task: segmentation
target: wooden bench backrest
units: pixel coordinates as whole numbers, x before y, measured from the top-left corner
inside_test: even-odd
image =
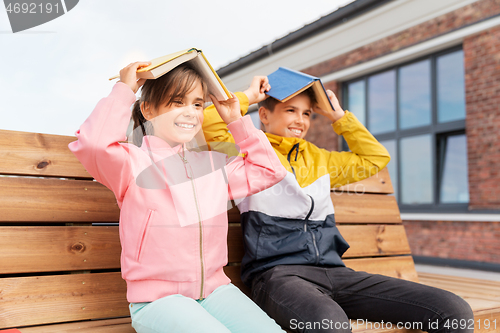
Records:
[[[92,226],[92,222],[118,222],[119,212],[114,196],[107,188],[95,182],[66,146],[76,138],[71,137],[0,130],[0,250],[0,329],[4,328],[101,318],[129,316],[128,304],[125,298],[126,285],[120,274],[120,245],[117,226]]]
[[[120,275],[120,246],[117,226],[91,225],[97,223],[117,223],[119,218],[119,210],[112,192],[93,180],[67,147],[74,137],[61,136],[0,130],[0,329],[7,328],[91,319],[118,317],[129,315],[125,284]],[[417,276],[395,198],[391,195],[392,187],[387,170],[360,183],[350,185],[331,193],[339,229],[351,246],[344,256],[346,265],[355,269],[417,281]],[[240,279],[240,264],[243,253],[242,237],[238,211],[234,209],[229,212],[230,225],[228,237],[229,261],[226,271],[234,283],[247,292]]]

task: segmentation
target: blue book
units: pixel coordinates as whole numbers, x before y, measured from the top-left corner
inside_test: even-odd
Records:
[[[312,87],[318,106],[325,111],[335,111],[327,95],[324,87],[319,78],[307,74],[283,67],[279,67],[279,69],[269,75],[268,77],[271,88],[267,93],[267,95],[276,99],[282,102],[285,102],[290,99],[299,94],[310,87]]]

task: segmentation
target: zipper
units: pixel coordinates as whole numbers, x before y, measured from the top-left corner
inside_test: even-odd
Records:
[[[296,150],[295,160],[296,162],[299,150],[299,143],[297,143],[291,148],[287,156],[287,159],[289,163],[293,173],[296,179],[297,177],[295,171],[291,163],[291,155],[294,150]]]
[[[319,249],[318,249],[315,235],[312,230],[309,230],[312,236],[313,244],[315,251],[316,257],[315,264],[316,266],[319,262]],[[311,215],[314,208],[314,199],[311,197],[313,196],[307,195],[310,197],[311,201],[311,207],[305,219],[304,227],[304,231],[306,232],[308,231],[307,224],[308,220]]]
[[[190,179],[191,183],[197,211],[199,223],[199,231],[200,239],[199,237],[200,251],[201,276],[200,296],[199,300],[203,300],[204,284],[204,274],[203,251],[203,233],[201,217],[197,200],[196,192],[192,175],[192,170],[188,163],[187,159],[183,156],[178,153],[179,157],[181,158],[184,163],[185,168],[187,177]],[[189,166],[191,170],[191,176],[188,172],[187,166]]]

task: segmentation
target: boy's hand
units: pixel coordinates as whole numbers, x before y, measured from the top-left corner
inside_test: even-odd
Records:
[[[225,101],[218,101],[211,93],[210,97],[212,101],[223,121],[227,124],[229,124],[238,119],[242,117],[241,114],[240,106],[238,98],[231,92],[232,98]]]
[[[120,70],[120,80],[117,82],[122,82],[126,84],[131,88],[135,94],[141,86],[145,83],[146,79],[139,79],[138,81],[137,74],[137,70],[140,68],[149,66],[152,62],[136,62],[132,63]]]
[[[267,98],[266,92],[270,90],[271,87],[268,80],[267,76],[255,76],[252,81],[248,89],[243,92],[249,99],[249,105],[260,102]]]
[[[334,112],[324,110],[320,108],[316,105],[314,108],[314,112],[315,112],[324,116],[328,118],[333,122],[335,122],[344,116],[345,113],[343,109],[341,108],[338,100],[334,93],[330,90],[326,91],[328,97],[330,100],[335,110]]]

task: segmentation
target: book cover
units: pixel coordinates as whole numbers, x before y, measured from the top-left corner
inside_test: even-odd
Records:
[[[299,94],[308,88],[312,87],[315,96],[319,107],[327,111],[334,111],[334,109],[319,78],[281,66],[279,69],[269,75],[268,77],[271,88],[266,94],[282,102],[285,102]]]
[[[177,52],[150,60],[152,64],[137,70],[137,78],[155,79],[167,73],[176,67],[184,63],[189,62],[202,77],[207,84],[209,92],[215,96],[219,101],[226,100],[232,97],[230,93],[216,72],[210,64],[202,51],[196,48],[191,48]],[[119,78],[119,74],[108,79],[111,80]]]

